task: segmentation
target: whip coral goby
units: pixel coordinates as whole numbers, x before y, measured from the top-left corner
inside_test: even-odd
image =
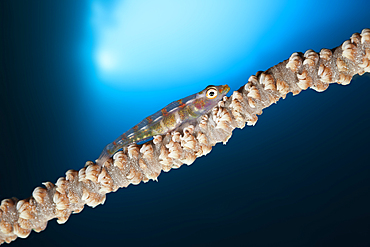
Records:
[[[361,75],[370,71],[370,29],[365,29],[360,33],[355,33],[340,46],[332,50],[322,49],[319,53],[309,49],[303,53],[293,53],[290,58],[267,70],[251,76],[246,84],[232,94],[229,98],[225,96],[215,107],[196,121],[175,129],[164,135],[155,135],[152,140],[141,145],[132,144],[117,152],[101,166],[89,160],[80,171],[70,170],[66,172],[66,176],[58,179],[55,184],[48,182],[43,183],[45,187],[38,187],[34,189],[31,197],[21,200],[15,198],[2,200],[0,208],[0,243],[13,241],[18,237],[24,238],[28,237],[32,230],[39,232],[45,229],[49,220],[57,217],[57,222],[61,224],[67,221],[71,213],[81,212],[85,204],[92,207],[104,203],[107,193],[115,191],[130,184],[138,184],[142,181],[157,180],[161,171],[168,171],[172,168],[177,168],[184,164],[190,165],[198,157],[208,154],[216,143],[222,142],[226,143],[231,136],[233,129],[255,124],[263,109],[283,98],[290,92],[297,96],[301,91],[310,88],[320,92],[325,91],[331,83],[347,85],[355,74]]]
[[[130,129],[120,136],[114,141],[106,146],[100,156],[96,161],[97,164],[101,166],[115,153],[121,148],[134,143],[142,143],[157,135],[163,135],[176,128],[187,123],[195,122],[198,118],[207,113],[228,93],[230,89],[228,85],[221,86],[208,86],[200,92],[186,97],[182,99],[175,101],[143,120],[137,125]]]

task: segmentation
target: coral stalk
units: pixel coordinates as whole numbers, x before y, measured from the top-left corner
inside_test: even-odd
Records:
[[[331,83],[335,82],[342,85],[348,85],[354,75],[370,72],[370,29],[365,29],[360,33],[353,34],[351,38],[335,49],[322,49],[319,53],[309,50],[304,53],[293,53],[290,58],[267,70],[250,77],[247,83],[229,97],[225,97],[207,114],[202,117],[193,125],[187,124],[163,136],[157,136],[151,141],[141,145],[134,144],[126,147],[117,153],[101,167],[89,160],[80,171],[70,170],[66,172],[66,176],[58,179],[55,184],[49,182],[43,183],[44,187],[35,188],[31,197],[21,200],[14,198],[1,200],[0,209],[0,243],[9,243],[19,237],[24,238],[28,237],[32,230],[39,232],[45,229],[49,220],[56,218],[58,223],[62,224],[66,222],[71,214],[81,212],[85,204],[91,207],[104,203],[107,193],[112,192],[132,184],[138,184],[142,181],[157,180],[162,170],[166,172],[173,168],[178,168],[183,164],[191,165],[197,157],[208,154],[214,145],[220,142],[226,143],[231,136],[233,129],[255,124],[263,109],[283,98],[291,91],[295,96],[302,91],[311,88],[319,92],[325,91]]]

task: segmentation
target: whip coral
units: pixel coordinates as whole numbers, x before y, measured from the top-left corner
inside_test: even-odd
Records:
[[[216,143],[222,142],[226,144],[235,128],[243,128],[247,125],[254,125],[263,109],[283,98],[290,92],[295,96],[303,90],[310,88],[319,92],[325,91],[331,83],[337,83],[343,85],[349,84],[353,76],[357,74],[361,75],[370,71],[370,29],[365,29],[360,33],[355,33],[340,46],[332,50],[323,49],[318,53],[312,50],[301,53],[293,53],[290,58],[267,70],[250,77],[247,83],[236,91],[229,97],[225,97],[207,114],[200,118],[196,124],[185,125],[163,136],[156,136],[152,141],[139,145],[134,144],[123,148],[123,151],[117,152],[102,168],[91,161],[86,162],[85,166],[78,171],[74,170],[67,171],[65,176],[58,179],[55,183],[47,182],[43,183],[44,187],[35,188],[31,197],[21,200],[14,198],[1,200],[0,209],[0,243],[8,243],[19,237],[24,238],[28,237],[32,230],[39,232],[45,229],[49,220],[56,218],[58,223],[62,224],[66,222],[71,214],[81,212],[85,204],[94,207],[105,202],[107,193],[116,191],[131,184],[138,184],[142,181],[156,180],[162,170],[166,172],[173,168],[178,168],[184,164],[191,165],[197,157],[208,154]]]

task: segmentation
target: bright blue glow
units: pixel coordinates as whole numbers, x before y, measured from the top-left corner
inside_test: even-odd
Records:
[[[249,67],[253,73],[261,68],[255,58],[258,56],[258,46],[267,31],[275,26],[271,24],[278,17],[285,3],[265,0],[255,3],[242,0],[218,1],[177,1],[163,0],[141,1],[111,1],[93,0],[91,4],[91,14],[89,21],[88,30],[91,34],[84,47],[84,59],[88,64],[86,72],[88,78],[82,89],[81,104],[88,102],[89,107],[84,111],[94,122],[89,132],[95,133],[101,144],[93,148],[98,152],[107,144],[125,131],[171,102],[190,95],[203,89],[208,85],[228,84],[233,90],[246,80],[241,78]]]
[[[88,106],[83,110],[85,118],[91,121],[90,129],[85,133],[95,133],[91,149],[95,156],[89,159],[95,158],[105,145],[142,120],[165,106],[171,102],[200,91],[208,85],[228,84],[233,92],[248,81],[249,76],[287,59],[292,52],[313,49],[317,51],[323,47],[335,47],[350,34],[365,27],[362,20],[356,17],[357,5],[350,5],[345,8],[339,8],[329,16],[327,11],[331,6],[331,2],[319,1],[308,2],[263,0],[259,1],[230,0],[178,1],[162,0],[140,1],[136,0],[114,1],[92,0],[87,25],[88,32],[82,58],[87,64],[84,83],[79,85],[81,94],[79,98],[81,106]],[[343,15],[352,20],[350,26],[347,19]],[[341,32],[336,28],[341,26]]]
[[[228,84],[233,91],[245,84],[249,76],[287,59],[292,52],[310,49],[320,50],[323,46],[334,47],[338,45],[338,40],[344,40],[354,30],[342,16],[345,15],[355,20],[349,13],[354,13],[355,6],[338,9],[331,16],[326,13],[331,4],[324,1],[309,2],[260,0],[262,1],[229,0],[225,1],[208,0],[200,1],[193,0],[183,1],[160,0],[142,1],[135,0],[115,1],[92,0],[90,14],[87,28],[90,35],[86,40],[83,58],[87,65],[87,80],[81,87],[81,105],[89,104],[85,111],[86,117],[93,120],[90,131],[97,138],[93,148],[94,153],[100,152],[103,147],[125,131],[171,102],[204,89],[208,85]],[[327,35],[329,28],[322,23],[334,23],[330,26],[343,27],[343,33],[339,33],[332,29],[331,34]],[[313,13],[320,18],[313,19],[309,16]],[[330,37],[330,41],[324,42],[323,37]]]
[[[261,1],[257,4],[242,0],[232,1],[173,1],[167,0],[145,1],[136,1],[131,0],[114,2],[98,1],[92,1],[91,27],[94,35],[93,60],[96,67],[98,77],[100,81],[116,88],[129,88],[151,90],[158,87],[167,88],[173,85],[204,84],[211,78],[221,81],[224,77],[224,72],[230,70],[238,63],[245,63],[246,59],[260,38],[259,37],[267,26],[278,13],[279,6],[268,1]],[[257,19],[258,25],[253,24]],[[264,8],[267,4],[271,8]]]
[[[253,1],[217,0],[196,2],[179,0],[89,1],[49,1],[22,1],[22,8],[14,1],[1,1],[2,41],[0,88],[2,114],[0,192],[1,199],[16,196],[21,199],[29,197],[32,189],[47,180],[53,182],[69,169],[80,169],[87,160],[95,160],[105,146],[146,117],[173,101],[199,91],[209,84],[229,84],[233,92],[248,81],[249,76],[287,59],[294,52],[335,47],[370,24],[370,1]],[[369,75],[357,76],[349,86],[332,85],[323,94],[308,90],[295,97],[290,96],[266,109],[255,126],[235,130],[227,145],[217,144],[210,154],[197,160],[192,166],[161,174],[158,181],[129,187],[108,195],[106,204],[93,209],[88,206],[79,214],[70,218],[65,227],[59,225],[54,231],[55,219],[41,235],[33,233],[25,240],[18,240],[12,245],[43,246],[102,246],[107,245],[150,246],[238,246],[369,246],[369,185],[370,170],[368,152],[370,112],[368,106]],[[115,38],[125,45],[113,44]]]

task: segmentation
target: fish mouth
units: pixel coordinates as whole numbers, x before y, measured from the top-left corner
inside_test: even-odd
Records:
[[[223,93],[225,93],[225,94],[229,92],[230,91],[230,87],[227,85],[223,85]]]

